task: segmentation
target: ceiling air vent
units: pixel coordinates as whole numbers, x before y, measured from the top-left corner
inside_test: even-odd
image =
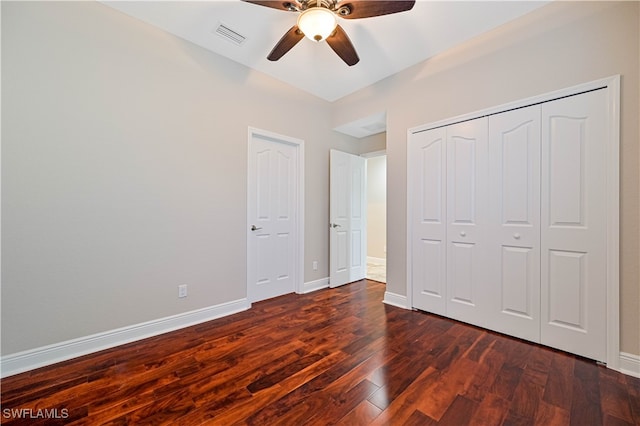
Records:
[[[215,33],[221,37],[239,46],[243,44],[246,39],[247,38],[224,24],[220,23],[216,29],[215,28]]]

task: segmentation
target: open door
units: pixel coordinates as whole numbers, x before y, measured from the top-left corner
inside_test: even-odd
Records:
[[[358,156],[331,149],[330,157],[330,287],[335,287],[366,278],[366,159]]]

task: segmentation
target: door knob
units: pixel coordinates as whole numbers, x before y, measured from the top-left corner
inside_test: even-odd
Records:
[[[519,240],[521,236],[519,233],[515,233],[513,236],[514,239]]]
[[[251,228],[252,231],[260,230],[262,229],[261,227],[257,227],[254,225],[252,225]]]
[[[462,231],[458,234],[462,237],[465,237],[466,236],[466,232]]]
[[[335,228],[340,227],[341,225],[334,223],[330,223],[330,227]]]

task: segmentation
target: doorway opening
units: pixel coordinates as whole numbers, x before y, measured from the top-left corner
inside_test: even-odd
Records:
[[[367,160],[367,192],[366,196],[367,210],[367,258],[367,269],[366,278],[377,282],[386,283],[386,260],[387,254],[386,231],[387,211],[386,206],[387,178],[386,180],[387,162],[386,150],[369,153],[363,155]]]
[[[366,188],[363,202],[367,224],[364,230],[363,260],[366,264],[366,270],[363,276],[368,279],[386,284],[387,280],[387,238],[386,231],[387,178],[387,158],[386,154],[387,138],[386,130],[387,126],[386,112],[382,111],[347,123],[337,127],[334,130],[358,139],[358,146],[359,156],[365,159],[366,177],[365,175]]]

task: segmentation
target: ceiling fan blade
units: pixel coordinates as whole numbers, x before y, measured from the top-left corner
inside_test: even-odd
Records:
[[[305,35],[299,30],[297,25],[295,25],[282,37],[272,50],[266,58],[271,61],[276,61],[279,59],[298,43]]]
[[[300,10],[301,4],[296,0],[287,1],[281,0],[242,0],[245,2],[267,7],[287,11],[296,11]]]
[[[341,26],[338,24],[333,34],[326,39],[327,42],[334,51],[347,65],[352,66],[359,62],[359,58],[355,49],[348,36]]]
[[[345,0],[337,5],[336,9],[340,12],[340,8],[347,7],[351,12],[346,14],[339,13],[342,18],[349,19],[355,19],[372,17],[396,13],[411,10],[415,4],[415,0]]]

